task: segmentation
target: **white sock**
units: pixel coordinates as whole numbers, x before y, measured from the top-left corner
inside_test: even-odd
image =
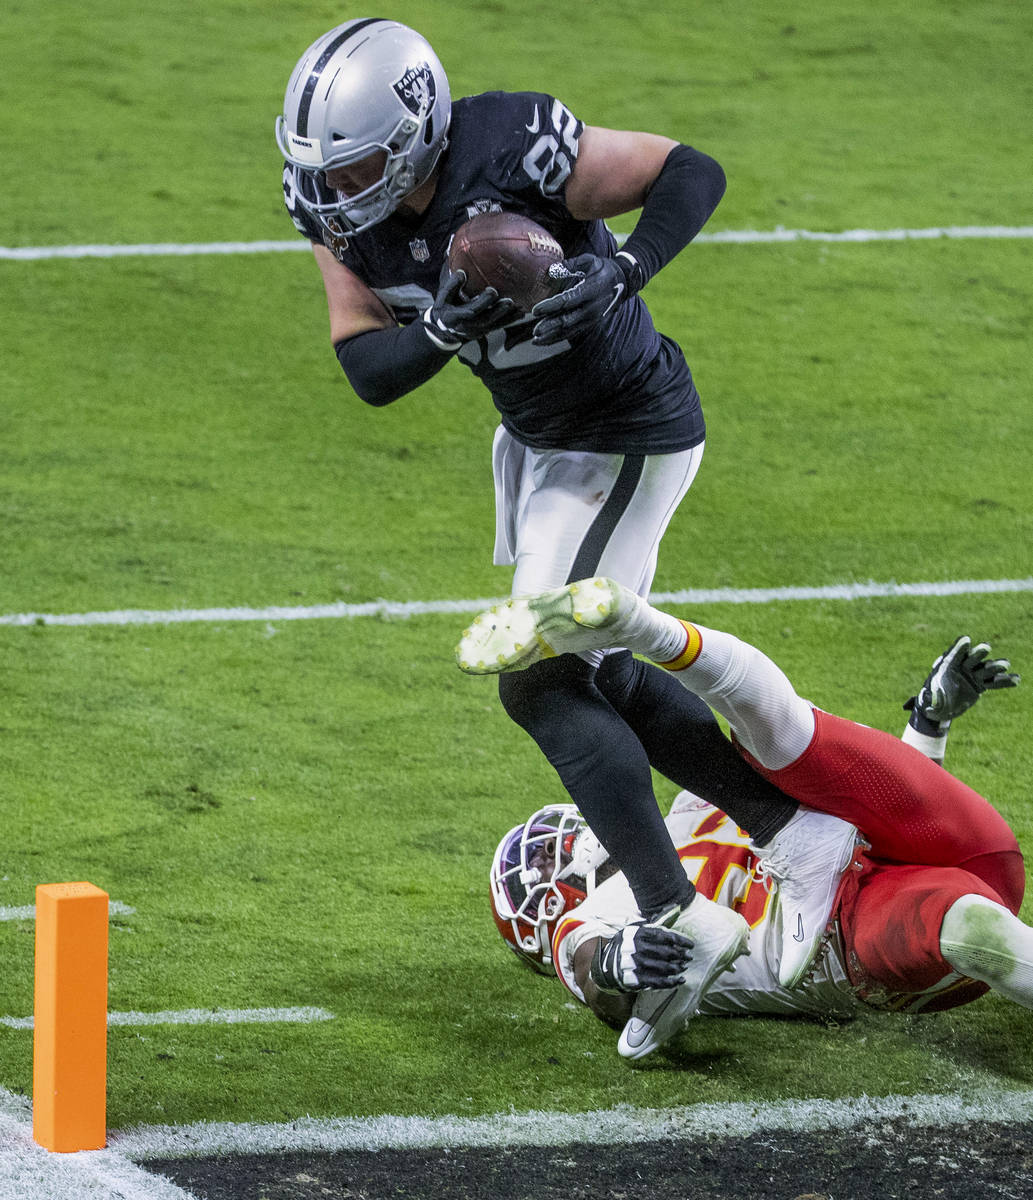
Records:
[[[665,664],[679,657],[686,648],[689,635],[684,624],[678,619],[653,607],[641,597],[636,597],[637,603],[622,616],[621,627],[623,643],[630,649],[660,664]]]
[[[980,895],[968,894],[957,900],[945,914],[941,928],[940,944],[943,957],[954,969],[971,978],[987,983],[991,988],[1024,1007],[1033,1008],[1033,930],[1004,907]]]
[[[815,725],[812,705],[799,696],[780,668],[757,648],[728,633],[694,625],[681,626],[688,635],[680,659],[660,661],[685,687],[699,696],[726,719],[742,746],[766,768],[780,769],[795,761],[806,749],[813,737]]]

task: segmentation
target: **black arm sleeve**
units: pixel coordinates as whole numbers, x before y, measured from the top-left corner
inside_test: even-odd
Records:
[[[353,389],[362,400],[373,406],[385,406],[418,387],[435,375],[454,355],[436,347],[424,331],[421,320],[417,319],[407,326],[368,331],[334,343],[334,348],[338,359]]]
[[[636,291],[682,250],[700,231],[724,194],[726,181],[724,171],[715,160],[691,147],[681,144],[671,150],[649,192],[635,228],[626,241],[620,253],[633,258],[637,266],[631,273],[630,289]]]

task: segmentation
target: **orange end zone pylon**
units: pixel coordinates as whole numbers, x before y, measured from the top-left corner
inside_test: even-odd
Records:
[[[98,1149],[106,1145],[106,1066],[108,955],[108,894],[87,881],[37,886],[36,901],[33,1097],[33,1135],[36,1142],[50,1151],[63,1152]]]

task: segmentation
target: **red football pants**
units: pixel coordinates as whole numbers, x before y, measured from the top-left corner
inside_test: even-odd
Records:
[[[945,912],[964,894],[979,894],[1018,912],[1025,890],[1025,869],[1017,841],[1008,825],[987,800],[915,749],[886,734],[815,709],[816,732],[806,752],[782,770],[757,769],[801,803],[855,824],[872,847],[864,873],[846,880],[838,914],[853,982],[864,988],[881,988],[893,993],[913,993],[927,990],[953,971],[940,952],[940,930]],[[962,1003],[985,991],[985,985],[971,984],[966,992],[952,993],[951,1004]]]

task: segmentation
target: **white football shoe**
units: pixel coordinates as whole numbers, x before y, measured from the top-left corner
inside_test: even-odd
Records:
[[[1033,1010],[1033,930],[1003,906],[979,894],[967,894],[955,901],[943,918],[940,935],[940,946],[943,957],[953,968],[968,977],[983,982],[1018,1004]]]
[[[535,596],[515,598],[479,614],[464,632],[456,648],[456,659],[460,669],[469,674],[489,674],[523,670],[541,660],[569,652],[576,653],[622,645],[620,627],[624,618],[639,602],[638,596],[611,580],[599,577],[572,583]]]
[[[685,934],[693,943],[693,954],[682,983],[675,988],[645,990],[637,993],[631,1017],[624,1028],[618,1043],[618,1053],[625,1058],[641,1059],[681,1032],[697,1011],[701,998],[716,977],[726,970],[734,970],[734,959],[748,953],[749,928],[741,915],[698,894],[686,907],[676,909],[659,919],[659,923]]]
[[[782,940],[778,977],[782,987],[793,989],[801,982],[814,960],[825,933],[843,873],[853,865],[860,869],[857,852],[871,847],[860,837],[856,826],[833,816],[802,806],[767,847],[757,847],[759,872],[777,884]]]

